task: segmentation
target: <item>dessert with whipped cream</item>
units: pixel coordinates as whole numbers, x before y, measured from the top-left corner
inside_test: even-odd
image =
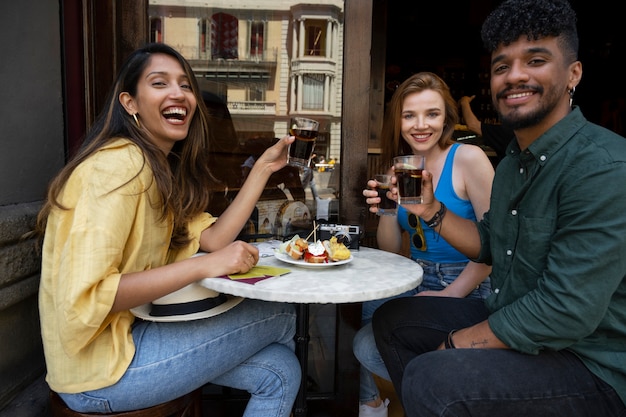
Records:
[[[298,260],[303,260],[309,263],[323,263],[334,262],[349,259],[351,255],[350,250],[342,243],[338,242],[336,237],[332,236],[330,240],[318,240],[315,242],[308,242],[296,234],[292,239],[281,244],[279,251],[288,255],[293,259]]]
[[[328,255],[325,248],[323,244],[319,239],[316,242],[309,244],[307,250],[304,255],[304,261],[311,263],[323,263],[328,261]]]

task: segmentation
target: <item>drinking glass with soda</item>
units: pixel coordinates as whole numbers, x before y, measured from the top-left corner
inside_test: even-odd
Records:
[[[425,158],[421,155],[406,155],[400,156],[394,158],[394,169],[397,182],[398,194],[398,204],[422,204],[422,173],[425,163]]]
[[[380,201],[378,205],[376,215],[381,216],[397,215],[397,205],[395,201],[387,197],[387,194],[390,190],[392,186],[392,175],[384,174],[375,174],[376,187]]]
[[[319,127],[319,122],[315,120],[302,117],[292,117],[290,123],[290,135],[295,136],[295,141],[289,146],[289,165],[303,168],[308,166],[312,155],[316,139],[318,135]]]

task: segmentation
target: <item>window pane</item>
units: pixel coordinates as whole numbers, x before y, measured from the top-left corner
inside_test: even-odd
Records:
[[[310,110],[323,110],[324,90],[324,76],[321,74],[305,74],[303,78],[303,109]]]
[[[307,237],[314,220],[338,223],[338,180],[341,147],[342,45],[344,0],[281,1],[259,0],[248,2],[225,0],[149,0],[151,40],[171,45],[184,55],[192,65],[209,112],[214,173],[221,184],[216,190],[209,212],[218,216],[231,202],[257,157],[278,138],[288,134],[289,118],[297,114],[320,121],[320,130],[315,149],[320,161],[335,159],[335,170],[324,164],[314,169],[313,183],[298,168],[287,167],[272,176],[241,237],[249,240],[284,239],[288,220],[293,231]],[[327,393],[334,391],[335,331],[335,306],[311,308],[309,379],[311,393]]]
[[[152,18],[154,19],[150,19],[150,38],[151,42],[162,42],[162,36],[161,19],[159,18]]]
[[[252,22],[250,28],[250,57],[260,57],[263,55],[264,47],[263,43],[264,35],[264,26],[263,22]]]
[[[206,57],[207,50],[208,46],[208,42],[210,26],[210,22],[206,19],[201,19],[199,23],[200,27],[200,34],[199,45],[200,57]]]
[[[324,52],[325,38],[324,26],[322,26],[323,22],[316,21],[312,21],[306,24],[306,47],[305,54],[312,56],[321,56],[326,54]]]
[[[343,0],[322,0],[315,2],[258,0],[248,3],[230,0],[149,0],[149,14],[151,25],[151,40],[170,44],[188,59],[193,68],[211,114],[211,125],[213,129],[212,151],[215,155],[216,175],[228,192],[220,205],[210,209],[218,216],[245,179],[247,165],[275,140],[288,134],[289,118],[297,114],[320,121],[320,130],[315,150],[319,158],[327,161],[332,157],[340,164],[342,73]],[[303,185],[298,169],[289,167],[273,175],[262,198],[273,201],[291,198],[304,202],[309,211],[307,215],[311,228],[313,219],[331,222],[337,220],[338,170],[330,171],[321,166],[315,172],[313,189],[307,179]],[[269,207],[268,220],[280,224],[279,207]],[[258,224],[263,224],[265,218],[252,220],[250,235],[260,234]],[[289,197],[277,187],[280,183],[290,190]]]
[[[236,17],[232,15],[224,13],[215,13],[212,18],[212,24],[211,28],[213,36],[212,39],[212,55],[213,59],[237,59],[238,55],[238,21]]]

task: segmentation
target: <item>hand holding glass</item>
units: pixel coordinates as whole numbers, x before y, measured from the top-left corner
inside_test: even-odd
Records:
[[[424,156],[418,155],[407,155],[394,157],[394,170],[397,181],[398,193],[398,204],[422,204],[422,174],[425,164],[425,160]]]
[[[375,178],[378,195],[380,199],[380,203],[378,205],[378,209],[376,213],[379,216],[384,216],[397,215],[397,206],[395,201],[388,198],[386,193],[391,190],[392,184],[392,175],[380,174],[376,174]]]
[[[319,128],[319,122],[311,119],[300,117],[293,117],[290,122],[290,134],[295,136],[295,141],[289,146],[289,165],[303,168],[309,166],[310,161],[313,151]]]

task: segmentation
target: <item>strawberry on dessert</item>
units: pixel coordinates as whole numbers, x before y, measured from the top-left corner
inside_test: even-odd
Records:
[[[324,263],[328,261],[328,257],[324,246],[319,239],[317,242],[309,244],[304,256],[305,262],[312,263]]]

